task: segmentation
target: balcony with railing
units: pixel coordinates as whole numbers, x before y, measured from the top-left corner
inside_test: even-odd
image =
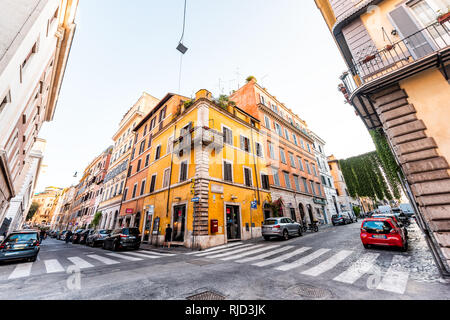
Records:
[[[416,64],[420,61],[424,60],[429,56],[437,52],[443,51],[450,48],[450,21],[438,21],[410,35],[409,36],[394,43],[390,43],[380,50],[375,49],[367,54],[364,58],[354,63],[351,69],[343,73],[340,78],[344,86],[340,85],[339,89],[342,91],[348,100],[352,93],[363,85],[370,83],[400,71]]]
[[[223,137],[222,133],[214,129],[207,127],[194,127],[187,130],[182,130],[179,137],[174,140],[174,153],[179,154],[181,150],[187,152],[193,147],[199,145],[205,146],[209,146],[215,149],[222,149],[224,144]]]

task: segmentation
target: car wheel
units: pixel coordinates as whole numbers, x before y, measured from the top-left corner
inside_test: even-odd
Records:
[[[37,255],[33,257],[28,259],[29,262],[35,262],[37,258]]]
[[[365,249],[369,249],[370,247],[371,246],[367,244],[363,244],[363,245]]]
[[[107,241],[103,242],[102,247],[102,249],[106,249],[106,242]]]
[[[336,225],[333,221],[333,224],[332,222],[333,226],[337,226]]]
[[[303,236],[302,235],[302,229],[303,228],[299,227],[298,232],[299,237]]]
[[[287,230],[284,230],[283,233],[283,238],[284,240],[288,240],[289,238],[289,234]]]
[[[269,241],[270,239],[270,237],[268,236],[264,236],[264,240]]]
[[[118,251],[119,249],[119,245],[117,241],[115,241],[112,246],[112,250],[114,251]]]

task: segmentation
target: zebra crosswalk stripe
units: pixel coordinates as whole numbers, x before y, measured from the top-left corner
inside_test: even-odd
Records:
[[[242,242],[234,242],[236,243],[231,243],[219,246],[212,248],[207,249],[200,252],[194,252],[184,253],[187,255],[191,255],[201,253],[203,253],[215,251],[222,249],[229,248],[243,244]]]
[[[392,261],[390,266],[385,275],[377,287],[377,289],[396,293],[400,294],[404,294],[408,282],[409,274],[407,270],[404,266],[409,263],[410,257],[406,257],[398,255],[395,255]]]
[[[152,255],[146,254],[145,254],[134,252],[124,252],[125,255],[130,255],[143,258],[150,259],[155,259],[162,258],[159,256]]]
[[[29,263],[25,263],[17,265],[13,272],[10,274],[8,278],[9,280],[14,279],[20,278],[27,277],[31,274],[31,270],[33,263],[34,262],[27,262]]]
[[[93,267],[93,265],[83,259],[79,257],[68,257],[68,261],[69,259],[73,264],[77,266],[81,269],[85,268],[89,268]]]
[[[161,253],[153,251],[150,251],[140,250],[136,252],[138,253],[150,255],[154,255],[164,257],[176,256],[176,254],[166,253]]]
[[[238,246],[240,247],[228,248],[227,248],[212,252],[200,253],[195,255],[195,256],[200,257],[210,255],[214,255],[220,253],[227,252],[241,248],[253,246],[253,244],[245,244],[243,245]]]
[[[121,262],[102,256],[97,255],[93,254],[95,255],[87,255],[88,257],[99,261],[107,265],[117,264]]]
[[[346,250],[342,250],[328,259],[309,269],[302,272],[302,274],[311,276],[315,277],[320,275],[325,272],[328,271],[344,260],[354,252],[352,251]]]
[[[322,255],[331,250],[332,249],[320,249],[316,251],[291,263],[285,264],[275,268],[274,269],[282,271],[285,271],[293,269],[303,265],[317,258]]]
[[[351,284],[355,282],[365,274],[369,272],[373,267],[376,260],[380,254],[376,253],[366,253],[359,259],[354,263],[345,271],[333,279],[335,281]]]
[[[257,260],[260,260],[288,250],[293,248],[293,246],[283,246],[283,247],[273,250],[269,252],[258,255],[251,257],[236,260],[235,262],[240,263],[245,263]]]
[[[139,261],[144,260],[141,258],[133,257],[122,254],[112,253],[107,253],[107,255],[114,257],[123,259],[131,261]]]
[[[48,260],[45,260],[44,263],[46,268],[46,272],[49,273],[53,273],[64,272],[65,270],[62,265],[61,265],[57,259],[52,259]]]
[[[275,248],[279,247],[279,245],[268,245],[270,246],[265,246],[261,248],[244,252],[236,255],[229,256],[229,257],[222,258],[220,259],[224,261],[236,259],[244,257],[261,252],[269,250]]]
[[[277,257],[272,259],[262,261],[255,263],[251,264],[260,267],[266,266],[278,263],[286,260],[294,256],[302,253],[311,249],[311,247],[303,247],[294,251]]]
[[[238,253],[249,250],[249,248],[251,249],[255,249],[263,246],[262,244],[260,245],[253,245],[249,247],[242,248],[242,246],[237,249],[222,253],[218,254],[214,254],[210,256],[205,256],[208,258],[220,258]]]

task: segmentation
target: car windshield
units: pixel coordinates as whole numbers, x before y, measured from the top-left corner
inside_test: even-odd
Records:
[[[14,234],[9,236],[5,241],[10,243],[13,242],[26,242],[33,241],[38,239],[37,234],[38,233],[23,233],[21,234]]]
[[[265,221],[264,224],[265,225],[275,225],[279,222],[275,219],[269,219]]]
[[[97,232],[101,234],[107,234],[111,232],[107,230],[101,230]]]
[[[137,228],[127,228],[123,229],[122,233],[126,235],[138,235],[139,233],[139,229]]]
[[[363,227],[368,233],[385,234],[389,233],[390,232],[392,228],[390,224],[386,221],[366,221],[363,226]]]

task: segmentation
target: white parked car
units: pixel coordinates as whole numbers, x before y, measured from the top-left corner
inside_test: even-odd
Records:
[[[391,206],[387,205],[383,206],[379,206],[378,209],[380,214],[390,214],[392,213],[392,209]]]

